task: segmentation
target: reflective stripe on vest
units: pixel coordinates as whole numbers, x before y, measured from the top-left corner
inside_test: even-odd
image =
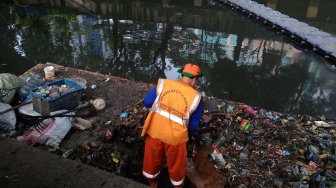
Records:
[[[200,100],[201,96],[201,94],[197,92],[196,96],[193,101],[189,110],[186,116],[186,119],[189,119],[190,115],[196,108],[199,100]]]
[[[163,79],[160,79],[160,83],[159,83],[157,96],[154,102],[153,108],[150,110],[153,112],[155,112],[168,119],[174,122],[184,126],[188,125],[190,115],[196,108],[201,96],[199,93],[197,93],[189,109],[184,118],[181,118],[164,110],[160,109],[159,104],[159,99],[163,89],[164,81]]]
[[[162,94],[164,80],[159,79],[161,80],[159,80],[160,84],[159,82],[158,87],[157,92],[158,90],[157,95],[157,96],[154,102],[153,101],[153,105],[151,109],[151,112],[155,112],[159,109],[159,105],[158,101],[160,97],[161,92]]]
[[[169,113],[169,112],[163,110],[159,108],[159,110],[158,108],[155,112],[171,120],[176,123],[183,125],[187,125],[188,122],[187,119],[183,119],[179,117]]]

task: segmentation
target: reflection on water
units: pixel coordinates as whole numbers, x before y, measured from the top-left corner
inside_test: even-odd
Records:
[[[190,6],[182,5],[173,7],[168,0],[158,4],[150,4],[134,3],[123,4],[119,2],[96,3],[92,11],[102,13],[97,15],[84,14],[78,13],[76,9],[67,9],[63,7],[62,1],[54,1],[52,5],[63,9],[28,6],[17,6],[1,5],[2,12],[0,19],[1,24],[0,31],[1,50],[9,53],[1,53],[0,58],[2,66],[1,71],[20,74],[34,64],[48,61],[64,65],[82,68],[149,83],[155,83],[159,77],[178,79],[177,69],[189,61],[198,62],[201,66],[205,73],[205,77],[199,82],[207,94],[279,111],[310,114],[322,114],[336,118],[335,71],[323,63],[320,58],[306,52],[286,39],[226,9],[217,9],[205,6],[205,2],[195,0]],[[113,10],[117,10],[116,15],[110,14]]]

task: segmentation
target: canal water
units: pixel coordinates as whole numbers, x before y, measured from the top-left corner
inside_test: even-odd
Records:
[[[273,31],[240,15],[228,8],[215,6],[214,1],[192,0],[179,1],[171,0],[156,1],[152,0],[108,1],[80,0],[21,0],[17,5],[1,3],[0,20],[0,72],[9,72],[19,75],[38,63],[49,62],[86,69],[138,81],[155,84],[158,78],[178,79],[177,69],[187,62],[193,62],[200,65],[205,75],[199,82],[200,87],[209,95],[287,113],[321,115],[336,119],[336,70],[320,58]],[[265,1],[258,1],[304,21],[335,35],[335,5],[333,1],[314,0],[314,8],[309,8],[310,4],[299,4],[296,0],[292,8],[288,0],[285,7],[279,0]],[[327,7],[324,2],[331,2]]]

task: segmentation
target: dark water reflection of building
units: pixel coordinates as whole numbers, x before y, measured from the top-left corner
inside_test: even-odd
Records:
[[[158,77],[177,78],[176,70],[185,62],[189,60],[199,62],[204,70],[206,77],[200,81],[207,94],[281,111],[314,114],[324,114],[335,117],[335,86],[335,73],[318,58],[293,45],[290,41],[230,11],[207,6],[205,2],[195,1],[184,2],[174,6],[171,1],[163,1],[159,4],[134,1],[130,3],[85,1],[85,7],[74,4],[69,1],[55,0],[48,3],[44,1],[46,7],[50,6],[62,8],[45,9],[38,7],[21,6],[17,7],[2,5],[2,9],[9,8],[2,21],[5,26],[0,30],[5,51],[10,51],[10,56],[6,54],[0,55],[0,59],[17,59],[37,63],[49,61],[65,65],[78,67],[115,75],[136,80],[155,83]],[[11,67],[13,63],[9,63],[3,70],[13,72],[18,70]],[[77,9],[94,12],[94,15],[77,13]]]

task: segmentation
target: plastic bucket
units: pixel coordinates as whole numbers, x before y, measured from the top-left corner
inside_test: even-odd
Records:
[[[45,78],[48,80],[50,80],[54,78],[55,76],[55,68],[52,66],[47,66],[44,68]]]

